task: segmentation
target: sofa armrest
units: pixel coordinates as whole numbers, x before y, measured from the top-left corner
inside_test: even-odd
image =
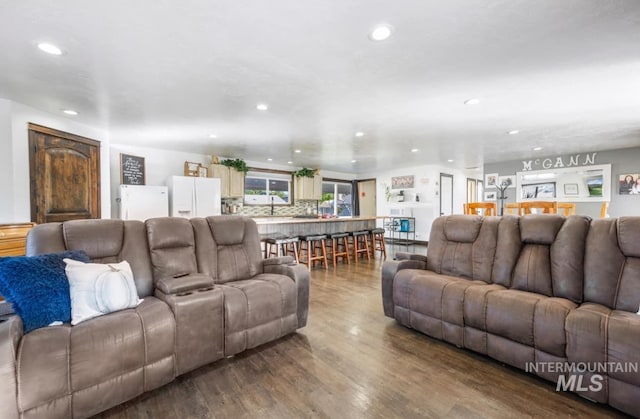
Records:
[[[397,252],[395,255],[395,260],[415,260],[424,261],[426,264],[427,258],[427,256],[423,255],[404,252]]]
[[[293,264],[295,259],[291,256],[279,256],[281,257],[263,259],[263,266],[275,265],[288,264]]]
[[[208,287],[212,287],[214,285],[214,281],[209,275],[197,273],[193,273],[185,275],[177,275],[173,277],[167,277],[156,281],[156,288],[166,295],[182,293]]]
[[[17,373],[16,369],[17,357],[17,349],[20,341],[23,335],[23,326],[20,317],[16,316],[11,316],[1,320],[0,327],[0,403],[3,419],[17,419],[19,416],[17,402]]]
[[[382,295],[384,314],[389,317],[394,318],[393,287],[393,281],[398,271],[405,269],[426,269],[426,257],[423,256],[425,260],[410,259],[387,261],[382,265]]]
[[[298,328],[306,326],[308,314],[309,300],[309,277],[310,277],[308,269],[302,265],[293,263],[285,264],[270,264],[264,263],[264,273],[279,274],[290,277],[297,284],[297,306]],[[281,259],[283,258],[273,258],[275,259]]]

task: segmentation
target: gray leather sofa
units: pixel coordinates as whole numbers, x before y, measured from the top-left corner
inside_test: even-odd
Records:
[[[462,216],[455,215],[437,218],[432,226],[427,257],[400,253],[397,260],[385,262],[382,272],[382,290],[384,313],[404,325],[441,340],[475,351],[560,384],[559,389],[573,391],[592,400],[607,404],[635,416],[640,416],[640,374],[636,368],[640,365],[640,317],[637,313],[640,305],[640,217],[593,220],[579,216],[538,215],[494,217]]]
[[[204,219],[158,218],[146,222],[111,220],[81,220],[39,225],[32,229],[27,239],[27,255],[33,255],[83,249],[93,262],[109,263],[127,260],[131,265],[139,297],[145,299],[138,307],[112,313],[83,322],[75,326],[66,325],[41,328],[24,335],[21,320],[17,315],[0,324],[0,407],[2,419],[25,418],[82,418],[91,416],[172,381],[176,376],[217,360],[277,339],[306,325],[309,293],[309,272],[303,266],[295,265],[290,257],[262,260],[257,226],[253,220],[238,216],[217,216]]]

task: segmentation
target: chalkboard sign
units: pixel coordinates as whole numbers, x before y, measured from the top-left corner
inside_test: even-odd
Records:
[[[145,185],[145,158],[136,156],[123,154],[121,152],[120,157],[120,180],[122,185]]]

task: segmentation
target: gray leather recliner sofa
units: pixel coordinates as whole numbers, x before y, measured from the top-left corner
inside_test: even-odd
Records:
[[[96,263],[111,263],[126,260],[131,265],[139,297],[145,299],[138,307],[107,314],[78,324],[46,327],[24,334],[21,319],[16,315],[0,324],[0,407],[3,419],[24,418],[82,418],[91,416],[172,381],[176,376],[217,360],[277,339],[306,325],[309,293],[309,272],[302,266],[293,264],[291,256],[263,260],[257,227],[253,219],[237,216],[217,216],[204,219],[158,218],[146,222],[113,220],[83,220],[43,224],[33,228],[27,237],[27,254],[32,255],[82,249]]]
[[[384,313],[404,325],[441,340],[475,351],[557,383],[558,389],[573,391],[589,399],[608,404],[629,414],[640,417],[640,321],[640,216],[593,220],[580,216],[537,215],[493,217],[454,215],[437,218],[433,223],[427,256],[398,254],[397,260],[385,262],[382,272],[382,292]]]

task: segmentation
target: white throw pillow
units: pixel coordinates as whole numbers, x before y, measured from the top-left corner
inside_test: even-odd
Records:
[[[113,263],[109,264],[85,263],[70,259],[64,259],[66,266],[65,270],[70,286],[71,310],[72,317],[71,324],[76,325],[80,322],[112,312],[129,308],[135,307],[142,302],[138,297],[131,268],[128,262]]]

